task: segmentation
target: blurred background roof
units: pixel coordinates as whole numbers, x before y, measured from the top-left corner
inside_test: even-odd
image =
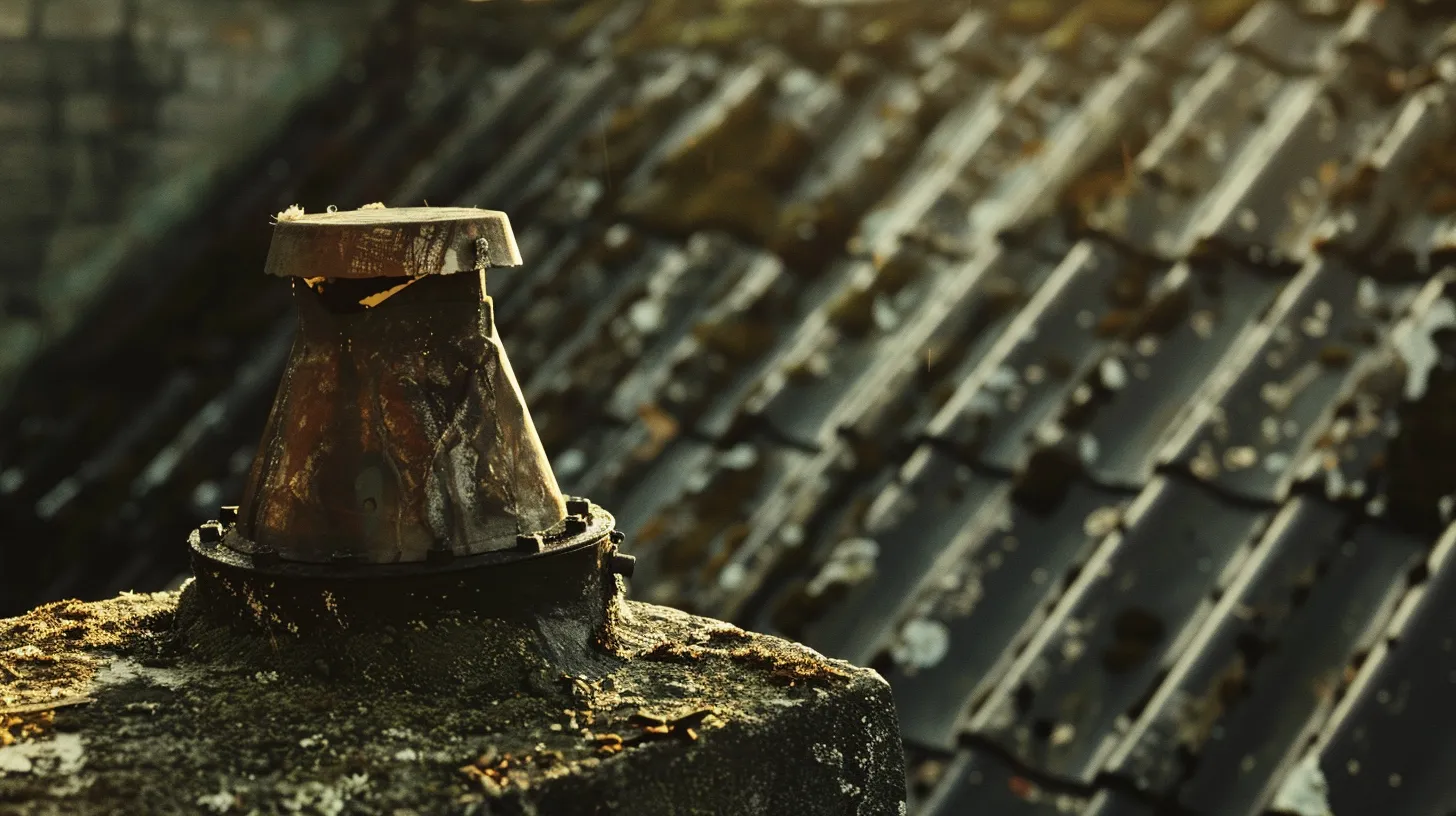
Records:
[[[822,652],[880,668],[896,690],[918,811],[929,813],[1322,813],[1444,813],[1456,807],[1449,773],[1451,700],[1456,572],[1447,555],[1456,478],[1456,307],[1447,295],[1456,198],[1456,9],[1412,0],[1008,0],[1004,2],[717,0],[366,3],[145,0],[0,0],[0,615],[59,597],[164,587],[185,571],[184,533],[237,497],[292,337],[287,291],[261,274],[271,213],[290,205],[478,205],[510,212],[527,266],[491,275],[500,328],[564,490],[611,508],[640,560],[633,594],[801,640]]]

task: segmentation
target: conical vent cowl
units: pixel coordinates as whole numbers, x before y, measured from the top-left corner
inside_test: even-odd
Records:
[[[565,504],[497,332],[485,282],[487,269],[521,264],[509,223],[504,213],[470,208],[377,208],[311,215],[280,215],[266,267],[270,273],[291,278],[300,328],[239,508],[237,531],[250,547],[285,561],[376,563],[414,562],[514,549],[520,536],[550,529],[566,516]]]

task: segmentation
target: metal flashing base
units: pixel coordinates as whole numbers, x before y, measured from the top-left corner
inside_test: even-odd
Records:
[[[324,636],[349,627],[405,624],[461,615],[516,620],[565,615],[602,625],[609,597],[616,591],[615,574],[630,574],[632,558],[618,552],[612,515],[585,499],[571,499],[573,513],[548,530],[522,537],[517,549],[461,557],[448,555],[431,561],[384,564],[337,561],[320,564],[282,560],[270,556],[223,522],[209,522],[191,534],[195,580],[190,594],[198,598],[199,612],[215,622],[228,622],[267,632],[311,633]]]

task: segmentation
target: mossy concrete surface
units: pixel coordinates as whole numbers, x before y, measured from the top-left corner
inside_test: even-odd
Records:
[[[619,601],[613,612],[613,644],[563,670],[538,648],[544,635],[484,621],[436,621],[368,635],[374,649],[417,649],[420,682],[399,683],[308,656],[305,640],[227,645],[226,636],[187,624],[176,593],[128,594],[98,603],[60,602],[0,622],[0,814],[228,813],[407,814],[893,814],[905,812],[902,755],[889,688],[876,673],[824,658],[806,648],[665,608]]]

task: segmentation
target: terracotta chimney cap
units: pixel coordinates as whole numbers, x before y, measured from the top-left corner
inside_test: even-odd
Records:
[[[371,206],[364,209],[306,214],[296,207],[279,214],[266,266],[267,274],[308,278],[345,278],[416,277],[481,271],[486,268],[519,266],[522,262],[507,214],[498,211],[461,207],[422,207],[390,208]]]

